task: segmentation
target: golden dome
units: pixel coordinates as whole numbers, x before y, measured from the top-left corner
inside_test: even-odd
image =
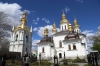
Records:
[[[78,26],[78,22],[75,17],[74,24],[74,28],[80,28],[79,24]]]
[[[46,27],[44,30],[44,35],[48,35],[48,29]]]
[[[72,32],[73,30],[73,28],[71,24],[69,24],[68,27],[68,31]]]
[[[26,12],[24,12],[22,18],[21,19],[21,23],[15,30],[15,31],[20,30],[22,29],[30,31],[29,30],[29,29],[26,24],[27,20],[26,16]]]
[[[56,26],[56,24],[54,22],[52,32],[58,32]]]
[[[62,17],[62,21],[61,19],[60,24],[65,23],[69,23],[69,22],[66,18],[66,16],[63,11]]]
[[[21,30],[22,29],[30,31],[29,30],[29,29],[25,24],[23,28],[22,27],[22,25],[18,26],[15,30],[16,31]]]

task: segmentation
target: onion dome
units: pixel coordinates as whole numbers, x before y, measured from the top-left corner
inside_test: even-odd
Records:
[[[15,30],[15,31],[20,30],[22,29],[30,31],[29,30],[29,29],[26,24],[27,23],[26,12],[24,12],[22,18],[21,19],[21,23]]]
[[[58,32],[56,26],[56,24],[54,22],[52,32]]]
[[[79,24],[78,26],[78,22],[75,17],[74,24],[74,28],[80,28]]]
[[[44,38],[41,38],[43,39],[39,42],[52,42],[53,44],[53,39],[50,37],[48,37],[48,29],[46,27],[44,30]]]
[[[64,12],[63,10],[62,19],[60,22],[60,24],[65,23],[69,24],[68,23],[70,22],[66,19],[66,14],[65,16]]]

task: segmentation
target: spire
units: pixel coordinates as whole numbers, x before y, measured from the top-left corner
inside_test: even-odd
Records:
[[[78,27],[79,29],[80,27],[80,25],[79,27],[78,22],[76,18],[74,16],[74,28]]]
[[[15,27],[16,26],[13,26],[12,31],[14,31]]]
[[[73,28],[71,24],[69,23],[68,27],[68,31],[71,32],[73,31]]]
[[[46,27],[44,30],[44,36],[48,36],[48,29]]]
[[[34,32],[32,30],[32,26],[31,25],[30,32]]]
[[[56,26],[55,22],[54,21],[52,32],[58,32]]]

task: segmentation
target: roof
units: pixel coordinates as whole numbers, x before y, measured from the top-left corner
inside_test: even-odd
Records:
[[[82,40],[79,38],[75,38],[71,39],[63,40],[64,41],[69,41],[78,40]]]
[[[48,42],[53,43],[53,41],[52,37],[44,36],[44,38],[42,38],[38,44],[40,43],[44,43]]]
[[[70,32],[67,30],[65,31],[61,31],[54,34],[54,36],[60,35],[58,36],[62,35],[66,35]],[[81,33],[79,33],[77,34],[82,35],[86,37],[86,35]]]

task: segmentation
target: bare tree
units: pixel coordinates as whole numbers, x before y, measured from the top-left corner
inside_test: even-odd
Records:
[[[8,48],[9,42],[8,38],[6,37],[10,37],[11,29],[11,25],[8,23],[10,23],[10,19],[8,18],[7,14],[3,13],[5,12],[0,12],[0,52],[2,50],[6,50]]]

